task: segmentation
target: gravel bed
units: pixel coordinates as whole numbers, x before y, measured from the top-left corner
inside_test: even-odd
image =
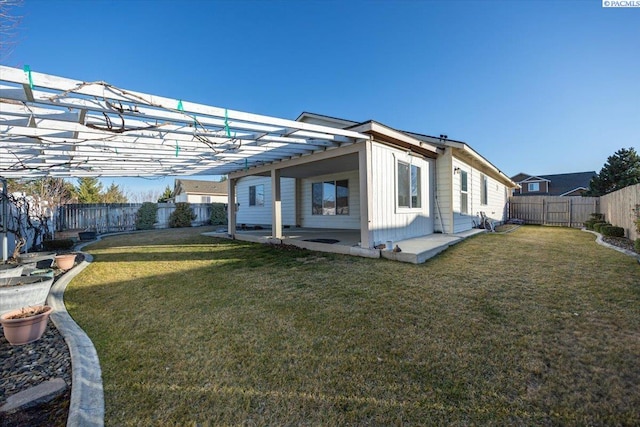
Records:
[[[62,378],[68,386],[65,392],[53,401],[22,411],[11,414],[0,418],[0,427],[19,426],[65,426],[67,422],[72,382],[71,357],[65,340],[49,318],[45,333],[40,339],[32,343],[18,346],[13,346],[8,343],[0,326],[0,394],[0,407],[10,396],[54,378]],[[63,271],[55,270],[55,280],[62,276]],[[77,254],[76,263],[82,262],[83,254]]]
[[[613,237],[603,236],[602,239],[605,242],[610,244],[630,251],[635,253],[634,243],[632,240],[625,238],[617,237]]]

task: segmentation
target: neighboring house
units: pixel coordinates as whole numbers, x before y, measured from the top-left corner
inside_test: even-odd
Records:
[[[592,178],[597,175],[595,171],[584,172],[534,176],[523,173],[518,174],[510,178],[515,182],[520,185],[519,189],[514,190],[514,196],[535,195],[566,196],[582,196],[588,189]]]
[[[180,179],[176,179],[174,185],[174,194],[173,198],[174,202],[205,203],[227,203],[228,199],[227,195],[228,191],[228,187],[227,182],[219,182],[196,180]]]
[[[505,221],[507,200],[516,184],[487,160],[463,142],[396,130],[374,121],[360,123],[311,113],[302,113],[296,121],[350,130],[369,135],[369,139],[229,174],[231,197],[236,196],[238,207],[235,215],[230,215],[229,233],[234,235],[236,223],[272,226],[273,237],[280,238],[285,225],[312,228],[360,230],[360,247],[370,248],[387,241],[396,241],[437,233],[457,233],[469,230],[477,223],[481,211],[498,222]]]

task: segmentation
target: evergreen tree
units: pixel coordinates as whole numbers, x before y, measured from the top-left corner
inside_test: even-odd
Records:
[[[77,186],[78,202],[81,203],[102,203],[102,185],[97,178],[93,177],[84,177],[78,179],[78,188]]]
[[[128,203],[128,198],[123,194],[118,185],[112,182],[102,197],[102,201],[105,203]]]
[[[157,201],[159,203],[165,203],[169,201],[173,196],[173,192],[169,186],[168,187],[168,184],[163,193]]]
[[[591,180],[589,189],[586,195],[593,196],[598,196],[606,194],[640,182],[640,157],[633,147],[626,149],[623,148],[615,152],[614,155],[608,157],[607,162],[598,174]]]

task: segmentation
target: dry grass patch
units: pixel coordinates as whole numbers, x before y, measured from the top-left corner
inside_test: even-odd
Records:
[[[560,228],[524,227],[507,234],[486,234],[464,241],[422,266],[278,248],[199,236],[202,229],[167,230],[108,238],[88,248],[96,261],[73,281],[65,297],[71,313],[94,341],[102,363],[108,425],[147,425],[201,423],[216,425],[322,425],[521,424],[628,425],[640,423],[640,369],[637,362],[640,352],[640,268],[633,259],[595,244],[592,234]]]

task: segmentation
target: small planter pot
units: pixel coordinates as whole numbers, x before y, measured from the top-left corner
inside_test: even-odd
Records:
[[[53,309],[49,306],[34,306],[21,309],[14,310],[0,316],[0,323],[2,324],[4,334],[8,342],[12,345],[21,345],[33,342],[41,338],[46,329],[48,317]],[[39,313],[24,317],[20,317],[23,313],[31,311]]]
[[[42,276],[20,276],[22,277],[4,278],[0,278],[0,315],[10,311],[24,307],[40,305],[44,305],[53,282],[53,278]]]
[[[0,266],[0,278],[17,277],[21,276],[24,269],[24,265],[16,264],[5,264]]]
[[[57,267],[62,270],[68,270],[72,268],[73,268],[75,261],[76,255],[74,254],[66,254],[62,255],[57,255],[55,258],[55,262]]]

